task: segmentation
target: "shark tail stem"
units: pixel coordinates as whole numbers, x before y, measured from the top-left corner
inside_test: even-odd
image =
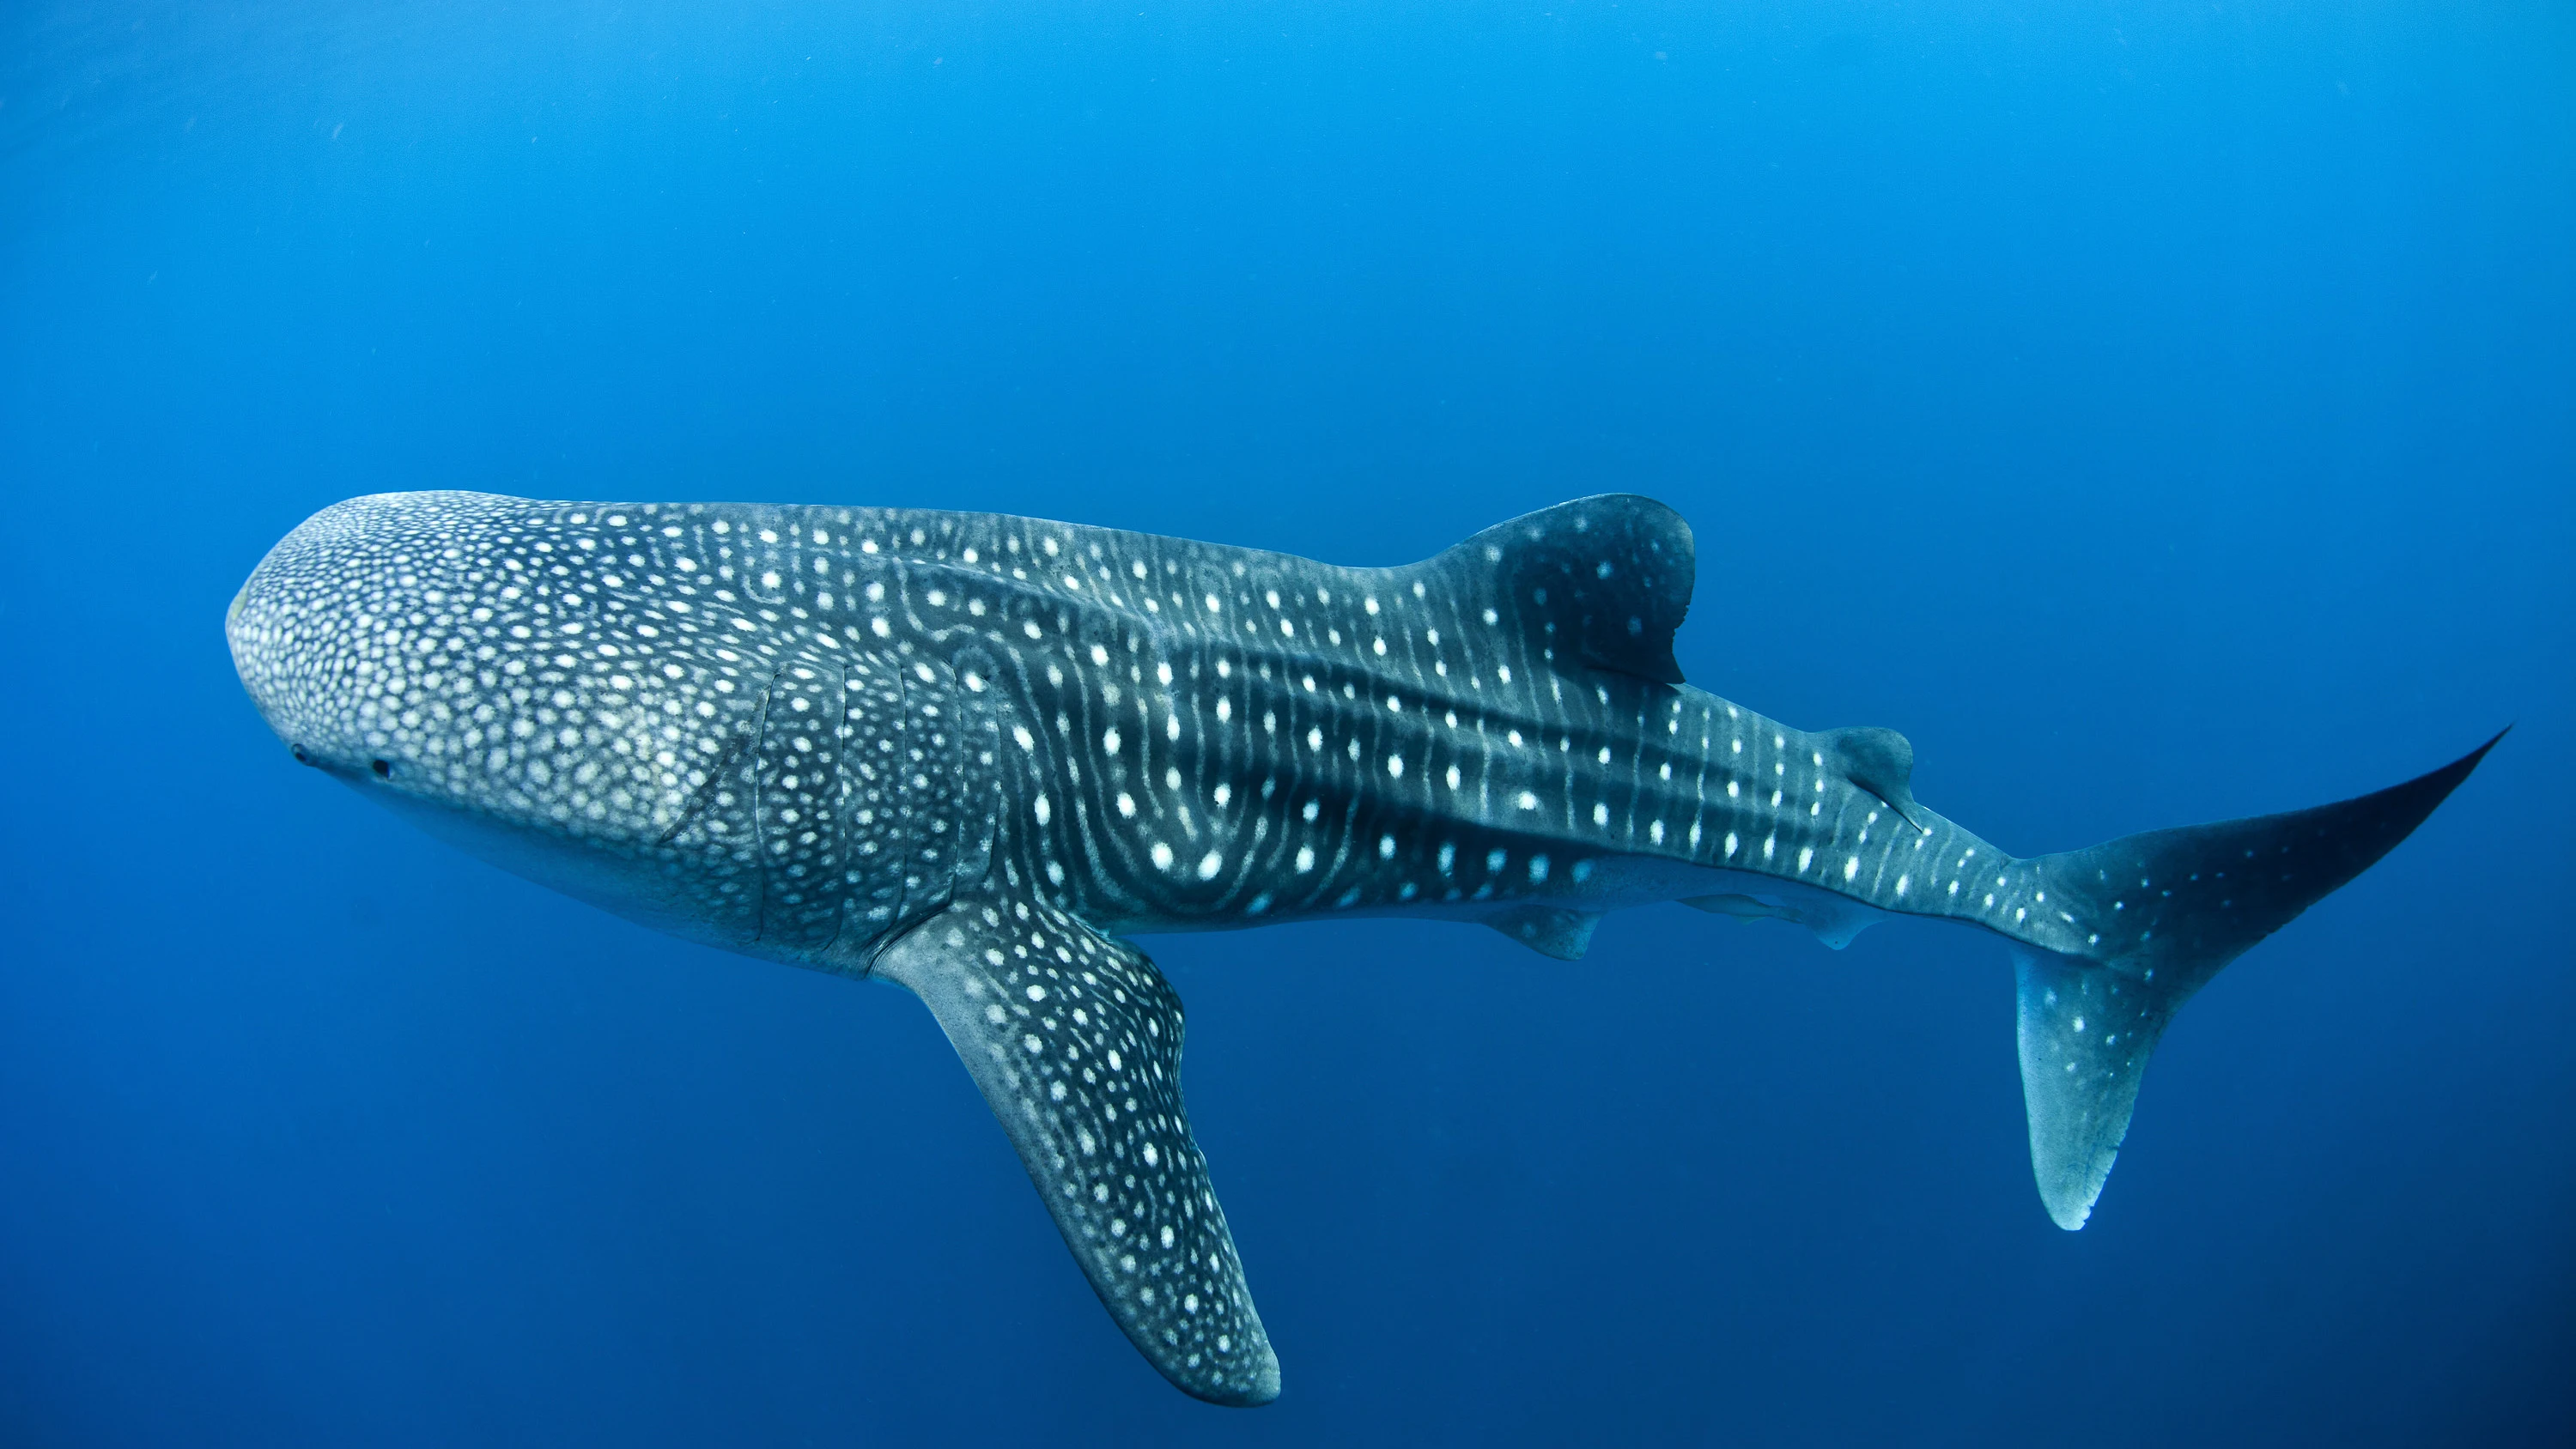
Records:
[[[2080,956],[2015,941],[2019,1051],[2034,1172],[2041,1197],[2054,1223],[2069,1231],[2083,1227],[2117,1157],[2148,1059],[2175,1011],[2224,966],[2387,854],[2437,808],[2501,738],[2502,733],[2450,765],[2370,795],[2300,811],[2147,833],[2036,860],[2050,898],[2066,902],[2088,940]]]

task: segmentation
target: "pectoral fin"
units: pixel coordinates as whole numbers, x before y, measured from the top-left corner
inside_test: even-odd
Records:
[[[1269,1403],[1280,1393],[1277,1361],[1245,1286],[1240,1263],[1183,1110],[1179,1073],[1183,1020],[1181,1003],[1149,958],[1043,902],[981,891],[959,899],[886,949],[871,972],[909,988],[929,1006],[1006,1131],[1073,1254],[1118,1325],[1153,1366],[1184,1392],[1214,1403],[1243,1406]]]

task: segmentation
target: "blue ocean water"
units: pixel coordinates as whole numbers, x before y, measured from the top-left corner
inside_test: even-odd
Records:
[[[1038,3],[24,4],[0,13],[0,820],[0,1443],[23,1445],[1110,1443],[2563,1443],[2576,1436],[2576,957],[2565,941],[2576,793],[2576,14],[2560,3]],[[1363,921],[1146,941],[1190,1006],[1189,1102],[1285,1371],[1278,1405],[1229,1412],[1175,1394],[1112,1329],[928,1014],[888,993],[666,940],[476,864],[288,760],[232,678],[220,614],[262,551],[311,511],[351,494],[435,486],[568,498],[832,501],[1034,513],[1376,564],[1416,559],[1498,519],[1591,491],[1650,493],[1694,521],[1700,585],[1679,654],[1694,682],[1799,725],[1891,724],[1914,740],[1921,797],[2022,854],[2359,794],[2520,727],[2414,840],[2218,979],[2165,1038],[2102,1205],[2079,1235],[2051,1227],[2030,1183],[2003,952],[1973,931],[1893,924],[1836,955],[1798,933],[1663,908],[1613,917],[1571,967],[1457,925]]]

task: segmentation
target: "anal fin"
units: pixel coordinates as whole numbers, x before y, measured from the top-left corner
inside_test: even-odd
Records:
[[[1579,960],[1586,954],[1592,935],[1600,920],[1600,914],[1539,905],[1521,905],[1483,918],[1483,923],[1542,954],[1563,961]]]
[[[1884,913],[1860,903],[1813,896],[1777,904],[1744,894],[1717,894],[1683,899],[1678,903],[1709,913],[1745,921],[1773,919],[1805,927],[1830,949],[1842,950],[1864,930],[1884,918]]]
[[[1269,1403],[1280,1393],[1277,1360],[1246,1288],[1239,1259],[1184,1113],[1179,1075],[1184,1018],[1179,1000],[1149,958],[1050,905],[986,889],[959,899],[888,947],[871,972],[905,986],[928,1005],[1007,1133],[1074,1256],[1117,1324],[1152,1365],[1182,1391],[1212,1403],[1243,1406]]]
[[[1743,921],[1767,919],[1791,919],[1781,907],[1748,895],[1734,894],[1715,894],[1704,896],[1684,898],[1679,903],[1701,911]]]

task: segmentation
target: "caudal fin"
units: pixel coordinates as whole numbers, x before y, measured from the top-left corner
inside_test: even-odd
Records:
[[[2051,1219],[2070,1232],[2083,1226],[2118,1153],[2149,1056],[2175,1011],[2226,964],[2380,859],[2425,820],[2503,736],[2499,735],[2452,764],[2378,793],[2302,811],[2141,834],[2030,862],[2088,940],[2081,956],[2015,943],[2019,1048],[2035,1177]]]

